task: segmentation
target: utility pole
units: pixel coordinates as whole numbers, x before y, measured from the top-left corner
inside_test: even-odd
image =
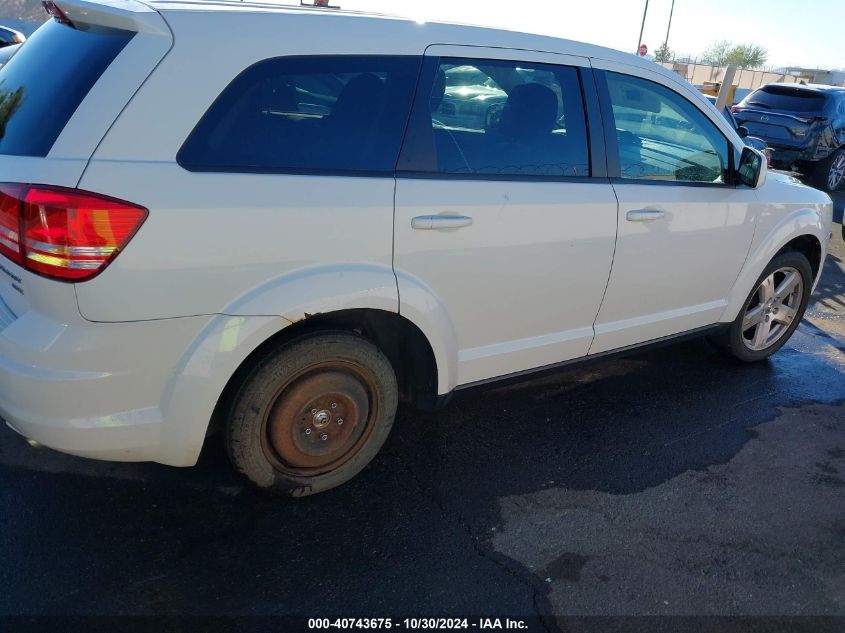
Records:
[[[664,43],[668,48],[668,43],[672,22],[674,8],[675,0],[672,0],[669,19],[669,24],[668,22],[666,37]]]
[[[642,44],[642,40],[647,13],[648,10],[649,0],[645,0],[645,6],[644,10],[642,23],[639,37],[639,41],[637,47],[637,54],[639,54],[639,49]]]

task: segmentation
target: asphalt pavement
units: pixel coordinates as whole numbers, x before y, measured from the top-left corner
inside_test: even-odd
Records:
[[[307,500],[283,501],[253,490],[230,470],[217,439],[208,440],[197,468],[180,470],[152,464],[112,464],[89,461],[30,447],[9,429],[0,429],[0,630],[21,630],[33,622],[20,616],[210,616],[172,624],[172,630],[205,630],[224,621],[227,629],[300,630],[308,617],[364,617],[401,619],[407,616],[466,617],[478,628],[479,618],[523,619],[530,630],[688,630],[845,631],[845,249],[838,224],[825,274],[804,321],[790,344],[768,362],[746,367],[721,356],[702,340],[563,371],[516,385],[458,394],[445,410],[431,414],[402,409],[384,451],[360,477],[336,490]],[[117,630],[139,621],[165,631],[162,620],[121,620]],[[837,194],[837,220],[841,223],[845,193]],[[47,629],[68,630],[67,622],[48,621]],[[762,620],[723,619],[766,615]]]

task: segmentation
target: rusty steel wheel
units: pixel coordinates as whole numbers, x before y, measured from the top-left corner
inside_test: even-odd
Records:
[[[340,361],[330,361],[310,368],[282,386],[264,416],[262,436],[262,449],[276,470],[296,476],[313,476],[334,470],[353,457],[367,441],[373,428],[371,419],[377,419],[379,405],[374,376],[363,368]]]
[[[391,428],[396,409],[398,388],[393,370],[388,360],[372,343],[356,335],[338,332],[316,334],[287,345],[267,357],[247,376],[232,405],[227,428],[227,447],[231,459],[238,469],[259,485],[289,496],[304,496],[332,488],[350,479],[368,464],[383,444]]]

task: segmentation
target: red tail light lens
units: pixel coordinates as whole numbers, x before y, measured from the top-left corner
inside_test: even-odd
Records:
[[[103,270],[127,244],[147,217],[147,209],[115,199],[77,190],[55,187],[19,185],[0,185],[0,252],[34,272],[55,279],[78,282],[93,278]]]
[[[15,262],[20,264],[22,260],[22,250],[20,236],[20,201],[22,187],[18,185],[0,184],[0,253]]]
[[[734,105],[730,107],[730,110],[733,115],[734,114],[741,111],[742,109],[741,107],[737,105]]]

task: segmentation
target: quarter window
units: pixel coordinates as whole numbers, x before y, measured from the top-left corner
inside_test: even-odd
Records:
[[[358,56],[274,58],[257,63],[246,70],[227,87],[202,118],[180,151],[176,161],[187,169],[196,171],[237,172],[298,172],[390,173],[394,171],[421,61],[414,57]]]
[[[575,68],[511,61],[441,58],[437,67],[429,97],[418,100],[413,119],[421,135],[411,134],[399,168],[410,171],[460,175],[555,178],[589,176],[589,158],[586,128],[578,74]],[[426,158],[411,157],[406,162],[404,154],[414,152]]]
[[[715,124],[698,108],[679,94],[657,83],[630,76],[613,73],[606,73],[618,144],[621,178],[633,179],[722,184],[728,182],[729,156],[729,143]]]

